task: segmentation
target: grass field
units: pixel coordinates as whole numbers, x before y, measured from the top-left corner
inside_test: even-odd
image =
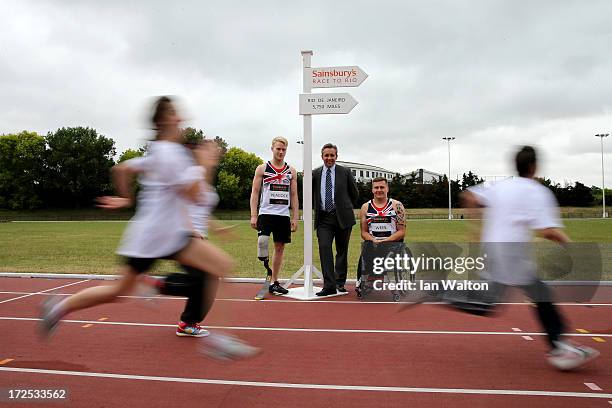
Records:
[[[78,221],[101,220],[129,220],[133,214],[133,210],[103,211],[95,207],[78,209],[61,209],[15,210],[0,209],[0,222],[5,221]],[[600,218],[602,211],[601,205],[593,207],[560,207],[560,214],[562,218]],[[408,219],[448,219],[448,208],[406,208],[406,215]],[[221,220],[248,220],[250,216],[250,210],[217,210],[214,215]],[[480,212],[471,209],[453,208],[452,212],[455,219],[463,217],[467,219],[480,218]],[[612,215],[612,207],[607,206],[608,213]],[[358,210],[354,210],[357,216]]]
[[[114,253],[126,224],[122,221],[114,222],[20,222],[0,223],[0,272],[38,272],[115,274],[119,260]],[[478,221],[414,220],[407,223],[407,242],[468,242],[477,240]],[[237,226],[233,231],[236,239],[225,241],[213,236],[213,240],[236,259],[237,267],[233,276],[246,277],[263,277],[263,268],[256,257],[256,233],[246,221],[227,221]],[[566,230],[574,241],[604,243],[607,278],[612,279],[610,268],[612,257],[609,252],[612,247],[612,220],[565,220]],[[287,278],[303,264],[303,229],[292,235],[293,243],[287,246],[282,276]],[[354,279],[361,241],[358,228],[354,227],[349,252],[349,277]],[[174,269],[170,262],[162,262],[156,268],[155,273],[165,273]],[[314,263],[319,268],[316,238],[315,233],[314,254]]]

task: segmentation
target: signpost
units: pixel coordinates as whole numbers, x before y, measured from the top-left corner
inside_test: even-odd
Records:
[[[303,300],[321,299],[313,293],[321,289],[313,287],[313,273],[322,279],[322,274],[314,267],[312,259],[313,250],[312,195],[312,115],[325,114],[348,114],[358,103],[349,93],[329,93],[311,94],[312,88],[351,87],[357,87],[369,76],[357,66],[321,67],[312,69],[311,64],[312,50],[301,51],[303,62],[303,94],[299,94],[299,112],[303,117],[304,136],[303,141],[303,166],[304,170],[303,187],[304,252],[304,264],[291,278],[284,286],[289,289],[289,293],[285,296]],[[303,287],[289,288],[303,273],[304,279]]]
[[[301,94],[299,101],[299,113],[302,115],[327,114],[348,114],[358,103],[349,93],[336,93],[314,94],[307,93],[309,94]]]
[[[309,79],[311,88],[324,88],[347,87],[358,87],[368,76],[359,66],[341,66],[339,67],[330,67],[308,68],[304,68],[304,76]]]

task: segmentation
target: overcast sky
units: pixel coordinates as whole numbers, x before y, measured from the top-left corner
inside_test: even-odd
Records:
[[[164,94],[179,95],[189,125],[267,159],[270,139],[281,134],[291,141],[286,161],[300,169],[302,165],[302,119],[298,113],[298,94],[302,91],[300,49],[312,49],[312,66],[359,65],[370,76],[360,87],[313,90],[317,92],[349,92],[360,102],[349,115],[313,116],[314,167],[321,163],[317,148],[330,140],[339,146],[339,159],[376,165],[401,173],[420,168],[446,174],[448,163],[446,136],[453,136],[451,176],[472,170],[481,175],[512,175],[511,154],[520,143],[540,147],[544,160],[540,174],[556,180],[601,185],[601,152],[595,133],[611,133],[612,124],[612,1],[597,1],[354,1],[224,1],[182,1],[170,6],[168,1],[4,1],[0,18],[0,134],[28,129],[43,134],[64,126],[90,126],[116,141],[117,152],[141,146],[150,134],[145,121],[151,97]],[[607,186],[612,184],[612,136],[604,142]]]

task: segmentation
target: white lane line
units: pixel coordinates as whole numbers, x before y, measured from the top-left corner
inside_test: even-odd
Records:
[[[36,369],[5,367],[0,367],[0,371],[11,372],[41,374],[65,376],[105,378],[132,380],[168,382],[238,386],[301,389],[309,389],[335,391],[367,391],[390,392],[419,393],[498,395],[527,396],[562,397],[585,398],[594,398],[607,399],[612,398],[612,394],[581,392],[567,392],[536,390],[477,389],[453,388],[433,388],[349,385],[292,383],[267,382],[211,379],[197,378],[153,376],[90,372]]]
[[[522,338],[529,341],[533,341],[533,338],[530,336],[522,336]]]
[[[0,301],[0,304],[6,303],[17,300],[40,294],[45,294],[46,292],[50,292],[59,289],[71,286],[90,281],[88,278],[87,280],[83,280],[63,285],[42,291],[29,293],[19,297],[13,298],[6,300]]]
[[[511,329],[515,332],[520,332],[523,331],[519,328],[513,328]]]
[[[201,327],[213,329],[256,331],[297,332],[329,333],[392,334],[411,334],[415,335],[422,334],[457,335],[517,335],[546,336],[546,333],[540,333],[536,332],[532,333],[499,332],[469,331],[447,331],[425,330],[393,330],[371,329],[336,329],[314,328],[297,328],[275,327],[230,326],[214,326],[206,325]],[[86,324],[112,325],[125,326],[148,327],[176,327],[176,324],[144,323],[89,320],[68,320],[62,320],[63,323]],[[40,318],[12,317],[0,316],[0,321],[4,320],[9,321],[39,321]],[[595,335],[602,337],[612,337],[612,334],[595,334],[565,333],[564,336],[587,337]]]
[[[272,300],[267,299],[261,300],[233,298],[217,298],[216,301],[248,302],[259,303],[292,303],[298,305],[327,304],[336,304],[340,305],[345,304],[389,304],[398,305],[402,302],[384,301],[351,301],[317,300],[310,302],[305,302],[297,300],[285,300],[281,298]],[[69,296],[73,294],[69,293],[54,293],[34,292],[12,291],[0,291],[0,294],[24,294],[33,295],[56,296]],[[138,299],[180,300],[187,299],[183,297],[165,296],[133,296],[120,296],[121,298]],[[612,303],[555,303],[559,306],[612,306]],[[513,306],[530,306],[530,304],[519,302],[509,302],[507,303],[498,303],[498,305]],[[446,304],[443,302],[424,302],[423,305]]]
[[[601,388],[594,383],[584,383],[584,385],[588,387],[590,389],[594,391],[602,391],[602,388]]]

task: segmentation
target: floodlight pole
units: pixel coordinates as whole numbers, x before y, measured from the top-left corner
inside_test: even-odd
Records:
[[[606,213],[605,190],[604,164],[604,159],[603,140],[604,138],[609,136],[609,134],[596,134],[595,136],[600,138],[601,146],[601,157],[602,179],[602,218],[606,218],[607,214]]]
[[[451,202],[451,184],[450,173],[451,175],[450,143],[451,141],[457,139],[454,137],[443,137],[442,139],[447,141],[448,149],[448,175],[447,179],[448,183],[448,219],[452,221]]]

